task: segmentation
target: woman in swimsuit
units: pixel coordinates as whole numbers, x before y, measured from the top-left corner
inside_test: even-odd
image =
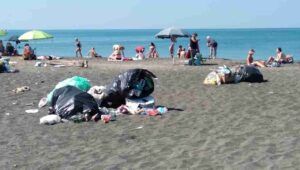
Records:
[[[149,47],[149,51],[150,51],[148,55],[148,58],[158,58],[159,56],[157,51],[156,48],[155,44],[152,42],[151,43]]]
[[[254,61],[254,58],[253,58],[255,51],[256,50],[252,49],[248,52],[247,60],[246,61],[247,65],[259,67],[266,67],[266,65],[264,61]]]
[[[78,38],[75,39],[76,53],[76,57],[78,57],[78,53],[81,58],[82,58],[82,51],[81,53],[82,49],[81,50],[82,46],[81,43]]]

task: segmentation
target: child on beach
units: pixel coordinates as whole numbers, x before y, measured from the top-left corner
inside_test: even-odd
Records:
[[[180,53],[180,59],[184,59],[186,56],[186,49],[184,47]]]
[[[177,57],[180,58],[181,58],[181,53],[183,49],[182,45],[179,45],[177,52]]]
[[[246,60],[246,64],[250,66],[252,65],[253,66],[262,67],[266,67],[266,65],[264,61],[254,61],[254,57],[253,57],[255,53],[255,50],[254,49],[250,49],[248,53],[247,59]]]

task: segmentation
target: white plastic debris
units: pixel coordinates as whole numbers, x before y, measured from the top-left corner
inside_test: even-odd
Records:
[[[61,117],[57,115],[49,115],[45,116],[41,118],[40,119],[40,124],[47,125],[53,125],[61,122]]]
[[[28,109],[30,110],[26,110],[25,112],[30,114],[34,114],[39,112],[39,110],[37,109]]]

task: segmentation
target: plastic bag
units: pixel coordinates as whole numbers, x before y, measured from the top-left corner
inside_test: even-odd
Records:
[[[143,69],[131,69],[121,74],[114,79],[112,83],[107,86],[105,92],[106,96],[101,102],[101,107],[116,108],[124,104],[125,104],[125,99],[127,98],[132,99],[136,99],[146,97],[150,95],[154,90],[154,83],[153,78],[157,77],[151,72],[147,70]]]
[[[50,104],[55,114],[59,115],[62,119],[68,119],[74,115],[81,114],[88,114],[88,116],[92,116],[100,112],[98,108],[98,104],[92,96],[86,92],[84,92],[75,87],[71,86],[66,86],[59,89],[55,90],[52,97],[50,101]]]
[[[91,87],[91,85],[88,79],[81,77],[77,76],[73,76],[75,77],[69,78],[63,81],[58,83],[52,91],[47,95],[47,99],[48,103],[50,103],[53,93],[55,90],[66,86],[73,86],[85,92],[87,92]]]
[[[259,83],[264,81],[263,75],[262,74],[259,70],[259,69],[254,66],[240,66],[240,67],[236,73],[237,74],[241,76],[241,81],[248,82],[259,82]]]
[[[205,79],[203,83],[203,84],[208,85],[221,85],[221,80],[218,74],[214,71],[212,72],[210,72]]]

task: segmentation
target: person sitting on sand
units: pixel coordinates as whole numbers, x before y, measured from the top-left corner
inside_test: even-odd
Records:
[[[145,57],[144,53],[145,49],[143,46],[140,46],[136,47],[135,51],[136,49],[136,56],[133,58],[131,59],[136,60],[143,60]]]
[[[186,56],[186,49],[184,47],[180,53],[180,59],[184,59]]]
[[[24,60],[36,60],[36,55],[35,55],[33,50],[32,49],[29,44],[25,44],[24,46],[23,55]]]
[[[15,49],[11,43],[9,42],[7,42],[6,47],[6,54],[9,56],[14,56],[15,54]]]
[[[113,48],[113,53],[108,57],[108,61],[122,61],[123,58],[125,58],[124,55],[124,50],[125,50],[124,46],[120,45],[114,45]]]
[[[276,62],[280,64],[291,63],[293,62],[293,57],[289,55],[285,55],[282,51],[282,48],[278,47],[276,50],[276,57],[271,57],[273,56],[269,57],[269,58],[267,62],[269,64],[273,64],[271,63]]]
[[[102,56],[97,54],[97,52],[96,52],[94,47],[92,47],[89,52],[88,55],[89,56],[93,58],[98,58],[96,57],[102,58]]]
[[[157,52],[155,44],[152,42],[151,43],[149,47],[149,51],[148,58],[158,58],[159,56],[158,52]]]
[[[180,58],[181,58],[181,53],[183,49],[182,45],[179,45],[177,52],[177,57]]]
[[[5,48],[3,44],[2,40],[0,40],[0,51],[1,55],[4,55],[5,51]]]
[[[247,65],[252,66],[250,65],[254,66],[261,67],[266,67],[266,65],[264,61],[254,61],[254,58],[253,58],[255,51],[256,50],[253,49],[249,50],[246,62]]]

